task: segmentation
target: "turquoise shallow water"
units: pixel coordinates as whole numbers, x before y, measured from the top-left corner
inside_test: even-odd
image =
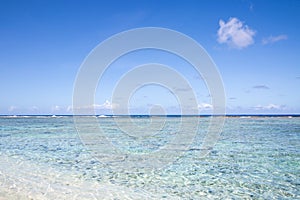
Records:
[[[199,158],[199,153],[209,122],[209,118],[199,118],[199,127],[194,139],[187,150],[182,151],[175,161],[158,170],[154,169],[131,168],[126,161],[126,157],[117,161],[117,169],[114,164],[94,157],[92,146],[84,146],[76,131],[72,117],[55,117],[37,116],[33,117],[0,117],[0,199],[163,199],[300,199],[300,118],[274,117],[255,117],[249,118],[231,117],[227,118],[220,138],[208,156],[204,158]],[[150,134],[149,118],[138,118],[132,124],[129,117],[118,118],[120,123],[135,129],[138,124],[144,132],[141,137],[136,140],[135,135],[126,135],[116,126],[114,118],[96,118],[105,136],[110,141],[112,145],[129,154],[142,154],[146,157],[149,152],[155,151],[160,147],[166,145],[178,131],[179,117],[158,118],[153,119],[154,124],[165,119],[164,125],[157,134]],[[192,127],[196,117],[185,117]],[[86,122],[87,127],[91,127],[87,117]],[[93,130],[87,129],[88,134],[93,134]],[[185,131],[189,131],[188,127]]]

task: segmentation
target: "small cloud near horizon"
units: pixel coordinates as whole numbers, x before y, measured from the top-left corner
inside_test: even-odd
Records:
[[[199,109],[202,110],[209,110],[213,109],[213,105],[212,105],[208,103],[200,103],[198,106]]]
[[[257,110],[282,110],[286,108],[286,105],[279,105],[271,103],[269,104],[264,106],[260,105],[255,106],[254,109]]]
[[[268,38],[264,38],[262,39],[262,43],[263,45],[272,44],[282,40],[287,40],[288,38],[288,36],[286,35],[279,35],[277,36],[269,36]]]
[[[109,102],[111,101],[106,100],[103,104],[95,104],[93,105],[94,109],[112,109],[117,107],[117,105],[113,103]]]
[[[10,106],[8,109],[9,112],[11,112],[17,109],[17,107],[15,106]]]
[[[255,31],[251,29],[241,21],[239,19],[235,18],[231,18],[226,22],[222,20],[223,19],[219,20],[219,26],[218,34],[217,32],[218,37],[217,41],[221,44],[225,43],[226,44],[230,47],[237,48],[235,49],[240,49],[245,48],[252,44],[254,44],[254,37],[256,33]]]
[[[57,105],[56,105],[54,106],[53,106],[51,110],[53,111],[51,112],[60,111],[61,109],[61,107]]]
[[[39,111],[39,108],[37,106],[33,106],[29,109],[34,112]]]
[[[85,106],[74,108],[72,106],[68,106],[66,110],[67,112],[71,112],[75,110],[99,110],[97,111],[102,110],[111,110],[118,107],[118,104],[112,103],[110,101],[106,100],[104,103],[100,104],[87,105]]]

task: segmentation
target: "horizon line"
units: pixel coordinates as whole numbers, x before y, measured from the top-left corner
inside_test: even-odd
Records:
[[[121,115],[105,114],[96,114],[92,115],[88,114],[77,115],[69,114],[0,114],[0,116],[43,116],[86,116],[95,116],[99,117],[104,116],[110,117],[117,116],[129,117],[130,116],[154,116],[171,116],[169,117],[176,116],[184,116],[182,117],[189,116],[223,116],[227,117],[234,116],[275,116],[284,116],[288,117],[289,116],[300,117],[300,112],[299,114],[291,113],[279,114],[281,113],[275,114],[247,114],[243,113],[243,114],[200,114],[183,114],[185,115],[177,114],[166,114],[168,115],[160,114],[125,114]]]

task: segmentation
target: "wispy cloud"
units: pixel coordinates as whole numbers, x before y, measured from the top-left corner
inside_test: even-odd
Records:
[[[53,112],[62,110],[61,109],[61,107],[57,105],[54,106],[53,105],[51,111],[52,109],[52,113]]]
[[[286,108],[286,106],[284,105],[280,105],[271,103],[269,104],[264,106],[260,105],[255,106],[254,109],[257,110],[282,110]]]
[[[72,112],[73,110],[73,108],[70,104],[66,109],[67,112]]]
[[[107,100],[102,104],[95,104],[91,106],[95,109],[112,109],[117,107],[117,104],[114,104]]]
[[[39,111],[39,108],[36,106],[32,106],[30,109],[30,111],[37,112],[35,111]]]
[[[226,23],[222,20],[219,21],[218,40],[219,43],[224,43],[234,48],[241,49],[246,47],[254,43],[254,39],[253,38],[255,35],[255,31],[251,29],[237,18],[230,18]]]
[[[258,89],[270,89],[268,86],[264,85],[256,85],[251,88]]]
[[[250,1],[249,10],[252,12],[254,9],[254,4],[251,2]]]
[[[9,112],[15,111],[17,108],[16,106],[10,106],[8,109]]]
[[[118,107],[118,105],[110,102],[111,101],[106,100],[103,104],[98,104],[88,105],[80,107],[74,108],[72,106],[68,106],[66,110],[68,111],[66,112],[72,112],[74,109],[83,111],[92,110],[99,110],[97,111],[104,110],[111,110]]]
[[[209,110],[213,109],[213,105],[212,105],[208,103],[200,103],[198,106],[199,109],[202,110]]]
[[[288,36],[286,35],[279,35],[277,36],[271,36],[267,38],[264,38],[262,41],[262,43],[263,45],[270,44],[283,40],[287,40],[288,38]]]

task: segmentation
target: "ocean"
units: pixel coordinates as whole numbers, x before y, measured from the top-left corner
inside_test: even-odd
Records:
[[[100,116],[96,117],[84,116],[76,123],[84,123],[85,128],[79,131],[72,116],[0,116],[0,199],[125,199],[300,199],[300,117],[276,116],[230,116],[226,117],[224,126],[220,135],[212,147],[208,149],[202,149],[207,133],[211,117],[207,116],[172,116],[137,116],[133,118],[126,116]],[[204,150],[209,150],[209,155],[201,156]],[[95,121],[100,129],[94,129]],[[183,120],[184,129],[179,128]],[[180,135],[175,142],[171,139]],[[174,144],[163,149],[167,145],[173,142]],[[96,133],[101,129],[101,134]]]

